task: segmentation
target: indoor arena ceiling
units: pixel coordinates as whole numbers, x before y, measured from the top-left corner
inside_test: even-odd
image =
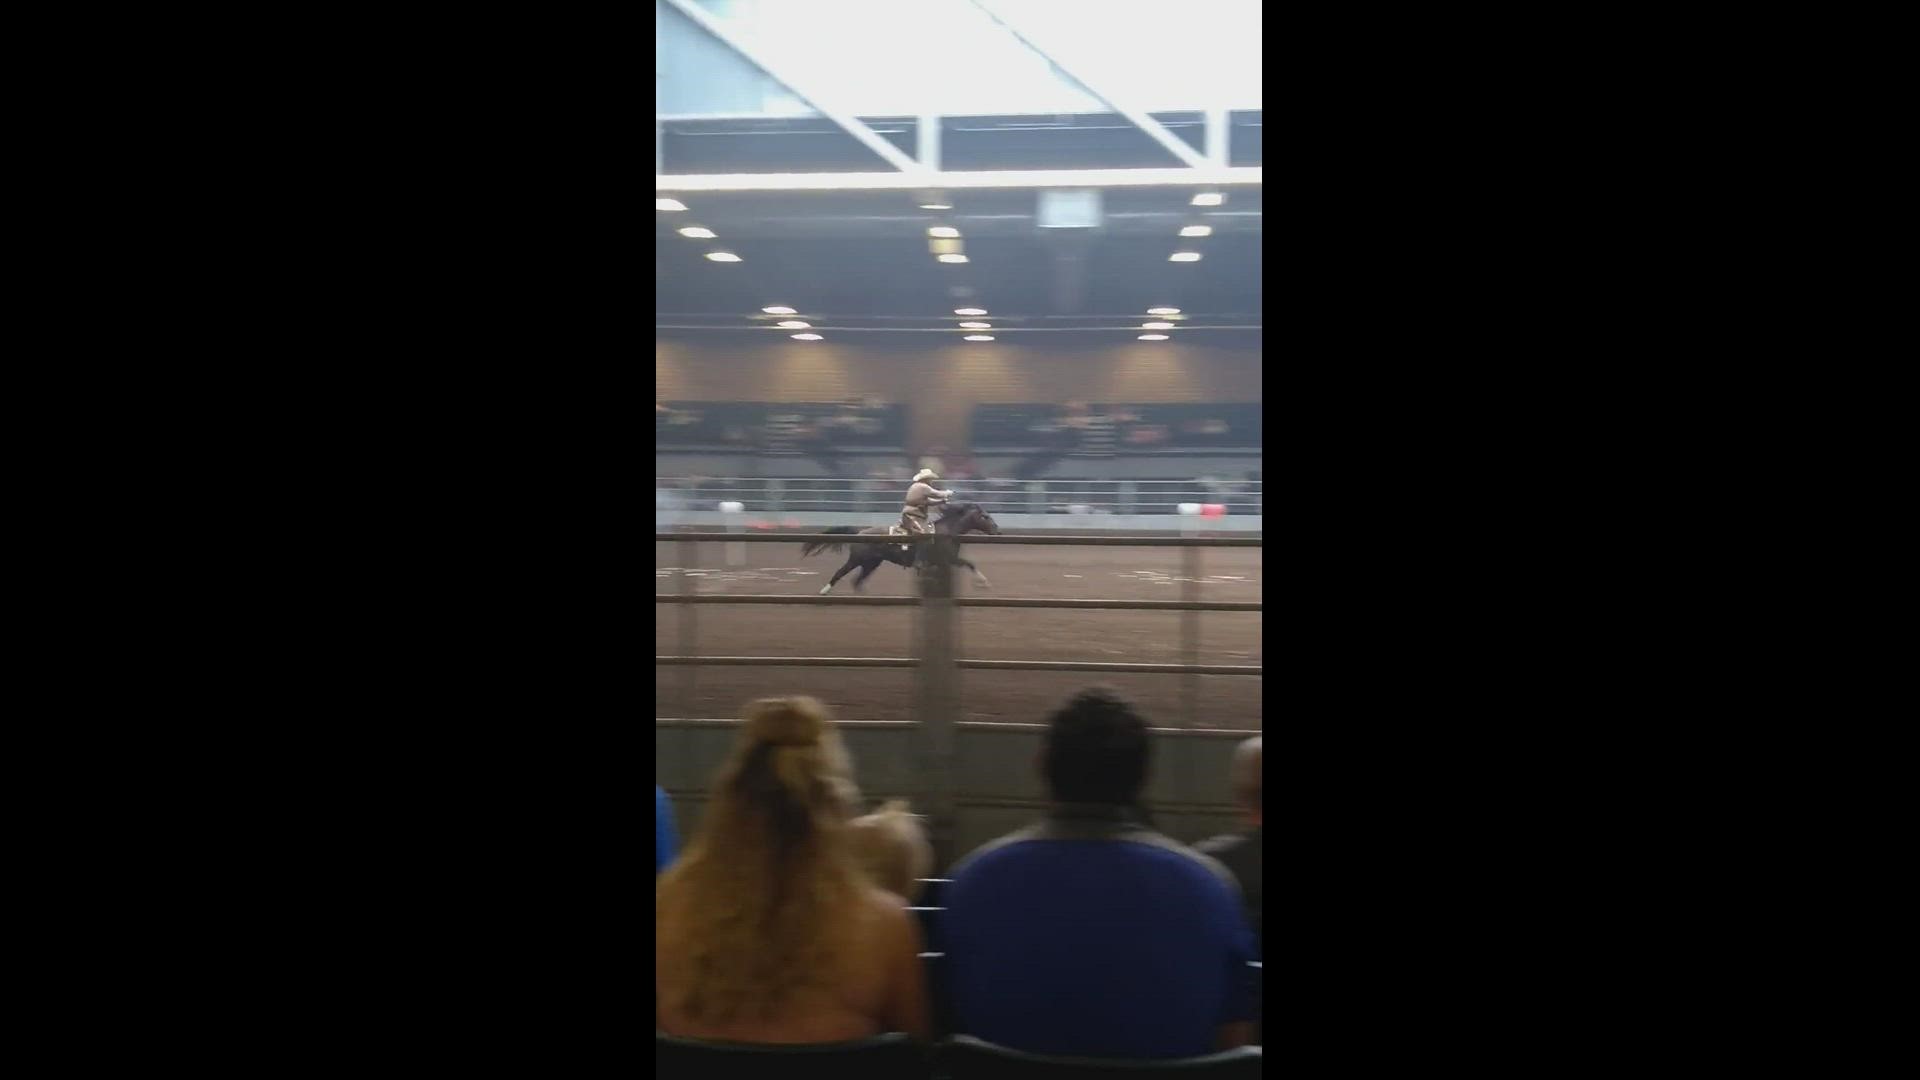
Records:
[[[833,325],[882,329],[955,327],[957,307],[985,308],[998,329],[1137,325],[1150,307],[1178,307],[1181,329],[1222,328],[1190,338],[1215,344],[1259,327],[1262,199],[1258,186],[1223,187],[1221,205],[1194,206],[1195,188],[1169,187],[1108,189],[1100,193],[1099,224],[1089,228],[1041,228],[1039,192],[1032,190],[959,190],[940,197],[952,210],[921,209],[926,196],[904,191],[666,192],[686,210],[656,210],[656,327],[665,336],[706,327],[769,328],[765,306],[786,306],[820,330]],[[963,254],[964,263],[938,261],[936,251]],[[1176,251],[1201,255],[1197,261],[1170,261]],[[709,260],[716,251],[738,256],[738,262]],[[682,236],[681,229],[709,230],[714,236]],[[1211,230],[1204,236],[1180,235],[1183,231]]]

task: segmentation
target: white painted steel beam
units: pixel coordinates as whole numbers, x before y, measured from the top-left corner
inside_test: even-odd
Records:
[[[1262,184],[1262,167],[1205,167],[1197,168],[963,171],[928,173],[821,173],[656,175],[656,191],[665,194],[707,191],[843,191],[867,190],[1077,188],[1176,186],[1241,186]]]
[[[917,155],[920,165],[927,170],[936,171],[941,168],[941,130],[942,118],[935,114],[921,114],[917,121]]]
[[[680,13],[716,39],[784,85],[892,166],[906,173],[924,173],[923,167],[873,131],[856,117],[823,100],[779,65],[735,37],[708,13],[689,0],[666,0]]]
[[[972,0],[973,4],[1003,29],[1087,90],[1091,94],[1132,123],[1191,169],[1207,168],[1210,163],[1191,147],[1148,113],[1089,80],[1083,73],[1068,65],[1052,50],[1045,48],[998,11],[986,0]]]
[[[1224,167],[1229,165],[1230,118],[1227,109],[1211,109],[1205,113],[1205,141],[1207,158],[1215,165]]]

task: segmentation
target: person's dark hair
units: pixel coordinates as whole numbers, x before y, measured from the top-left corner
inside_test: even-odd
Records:
[[[1149,746],[1146,722],[1131,703],[1110,687],[1096,686],[1078,692],[1050,717],[1042,754],[1042,771],[1055,801],[1115,805],[1135,805],[1148,774]]]

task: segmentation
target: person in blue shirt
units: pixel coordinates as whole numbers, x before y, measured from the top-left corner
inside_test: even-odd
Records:
[[[672,863],[676,853],[677,839],[671,804],[663,788],[656,784],[656,876]]]
[[[957,863],[947,889],[944,942],[955,1031],[1026,1052],[1090,1057],[1160,1059],[1197,1056],[1248,1043],[1252,1032],[1251,935],[1233,876],[1219,863],[1155,831],[1144,822],[1138,803],[1148,775],[1150,747],[1146,722],[1111,689],[1096,687],[1077,694],[1050,718],[1039,764],[1054,804],[1042,822],[989,843]]]

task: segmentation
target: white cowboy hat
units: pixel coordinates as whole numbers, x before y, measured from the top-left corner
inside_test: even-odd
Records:
[[[928,468],[923,468],[914,475],[912,482],[916,482],[938,479],[937,474],[932,470]]]

